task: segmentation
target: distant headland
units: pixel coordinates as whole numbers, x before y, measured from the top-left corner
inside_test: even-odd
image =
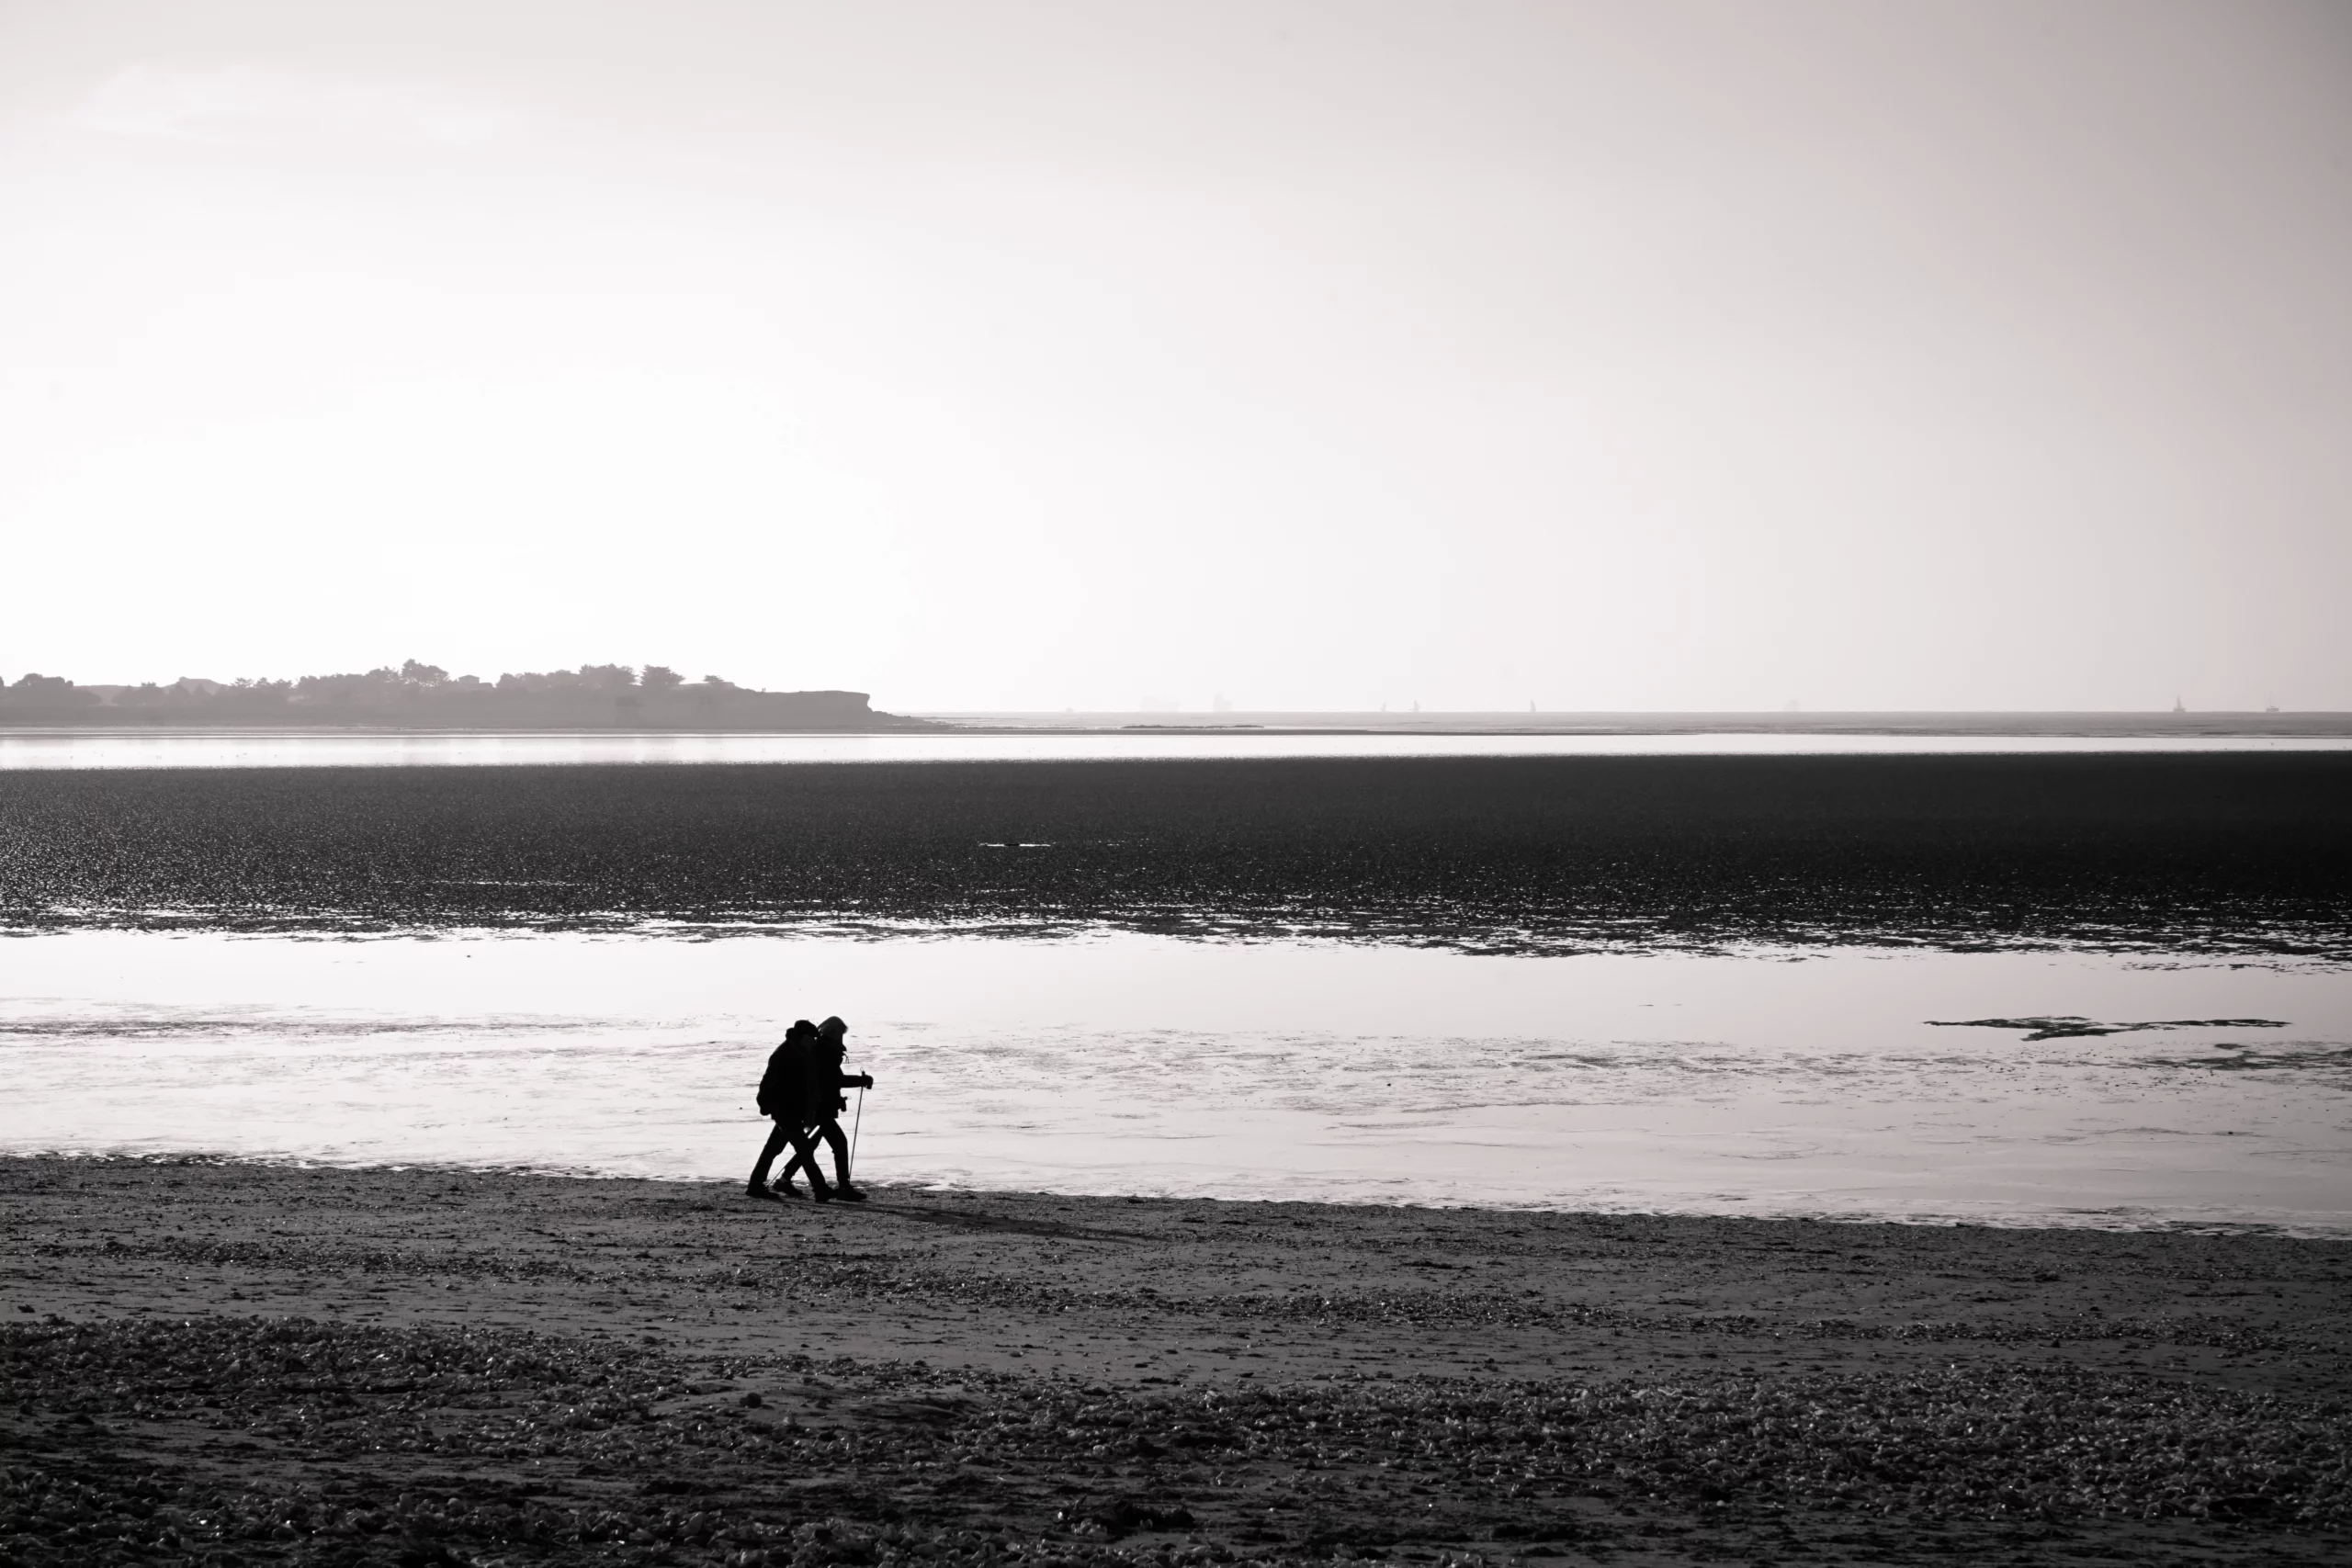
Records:
[[[692,682],[666,666],[583,665],[575,670],[503,673],[492,682],[412,660],[362,672],[226,682],[185,677],[164,683],[82,685],[63,677],[31,672],[0,687],[0,728],[103,727],[234,728],[340,727],[486,730],[573,729],[879,731],[938,729],[948,726],[874,711],[865,693],[835,690],[775,692],[741,687],[713,674]]]

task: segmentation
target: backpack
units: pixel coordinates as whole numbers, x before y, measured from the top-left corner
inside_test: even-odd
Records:
[[[804,1035],[789,1034],[772,1053],[758,1089],[757,1103],[761,1115],[773,1116],[796,1112],[804,1098],[813,1059],[813,1043]]]

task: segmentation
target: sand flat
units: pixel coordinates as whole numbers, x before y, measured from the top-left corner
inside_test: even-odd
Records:
[[[104,1500],[138,1474],[170,1495],[150,1518],[230,1520],[219,1548],[266,1558],[445,1547],[464,1561],[874,1561],[881,1552],[1155,1559],[1565,1555],[1611,1561],[1884,1561],[1957,1549],[2034,1562],[2116,1551],[2146,1561],[2324,1561],[2347,1547],[2352,1244],[2272,1236],[1993,1229],[886,1190],[866,1206],[752,1203],[729,1186],[411,1170],[306,1170],[234,1164],[27,1159],[0,1163],[10,1220],[6,1297],[20,1390],[11,1438]],[[307,1510],[294,1535],[237,1538],[237,1477],[263,1513]],[[618,1518],[618,1542],[580,1539],[582,1509]]]
[[[1769,942],[2030,946],[2343,957],[2352,954],[2346,888],[2352,880],[2352,751],[2107,755],[1322,758],[684,766],[256,768],[0,773],[0,924],[34,929],[105,926],[352,933],[469,927],[621,930],[667,924],[738,931],[853,920],[1025,932],[1092,924],[1210,936],[1304,934],[1528,952]]]

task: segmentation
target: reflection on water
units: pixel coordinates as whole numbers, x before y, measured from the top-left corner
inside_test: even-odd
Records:
[[[1200,732],[1147,731],[1059,734],[956,734],[333,733],[0,731],[0,771],[183,768],[420,766],[622,763],[654,764],[1063,760],[1159,760],[1193,758],[1905,754],[2352,750],[2352,736],[2162,736],[1789,733],[1329,733],[1233,730]]]
[[[761,1134],[749,1100],[767,1048],[792,1017],[850,1017],[855,1062],[878,1077],[860,1122],[861,1167],[876,1179],[1064,1190],[1744,1213],[1798,1213],[2126,1224],[2257,1223],[2352,1235],[2352,975],[2322,967],[2159,964],[2097,955],[1896,953],[1494,956],[1303,942],[1205,943],[1114,934],[1021,943],[957,936],[854,942],[776,935],[715,942],[571,936],[326,941],[96,932],[0,941],[0,1043],[12,1091],[0,1111],[0,1149],[214,1153],[359,1163],[446,1162],[724,1179],[746,1169]]]

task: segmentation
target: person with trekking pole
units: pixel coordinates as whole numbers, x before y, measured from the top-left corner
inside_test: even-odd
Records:
[[[822,1113],[812,1106],[810,1089],[819,1033],[817,1026],[803,1019],[795,1022],[771,1057],[758,1089],[759,1112],[775,1122],[751,1175],[747,1189],[748,1196],[763,1201],[803,1196],[791,1181],[792,1169],[804,1166],[809,1170],[815,1199],[823,1202],[834,1196],[816,1171],[814,1142],[807,1127]],[[788,1142],[795,1156],[774,1190],[766,1182],[771,1165]]]
[[[862,1094],[874,1081],[870,1075],[842,1073],[847,1027],[836,1015],[818,1025],[814,1049],[810,1052],[804,1111],[814,1124],[805,1141],[797,1143],[795,1158],[786,1166],[783,1180],[788,1188],[794,1169],[806,1168],[819,1197],[862,1202],[868,1195],[851,1182],[851,1155],[849,1142],[838,1125],[838,1113],[849,1107],[839,1090],[854,1087],[860,1090],[859,1114],[862,1122]],[[815,1164],[815,1145],[820,1138],[832,1147],[837,1179],[828,1193]]]

